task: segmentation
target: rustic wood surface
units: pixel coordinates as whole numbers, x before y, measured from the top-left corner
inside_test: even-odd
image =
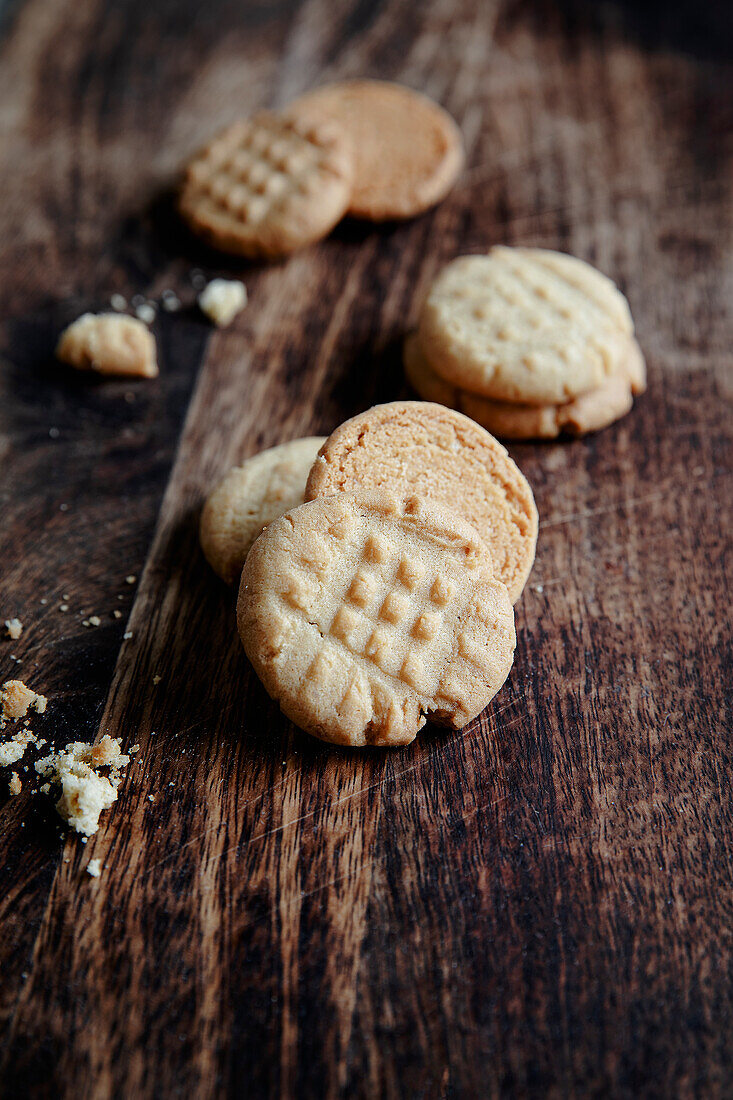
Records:
[[[19,642],[0,642],[0,680],[19,675],[51,700],[37,731],[59,745],[108,731],[142,747],[117,803],[87,846],[64,834],[48,799],[0,794],[0,1093],[15,1097],[486,1097],[721,1097],[733,1093],[733,857],[730,587],[725,568],[731,533],[731,81],[729,28],[715,6],[460,0],[239,3],[234,0],[15,0],[0,9],[0,620],[18,614],[26,628]],[[628,292],[650,368],[650,390],[623,422],[586,441],[511,448],[534,488],[542,520],[536,566],[517,614],[518,650],[511,679],[485,714],[459,735],[428,727],[407,751],[345,753],[311,741],[285,721],[250,674],[233,627],[233,595],[209,572],[197,546],[196,515],[207,486],[234,461],[288,438],[325,431],[373,402],[404,395],[398,346],[430,278],[445,259],[501,241],[560,248],[595,262]],[[282,264],[244,270],[251,304],[230,330],[213,334],[193,308],[157,320],[161,379],[138,383],[90,380],[58,368],[51,355],[58,329],[83,309],[105,307],[112,293],[156,295],[169,286],[193,303],[189,271],[242,271],[192,242],[173,216],[169,190],[182,160],[213,130],[252,108],[279,104],[321,80],[363,74],[401,80],[440,99],[463,126],[468,170],[445,204],[413,223],[377,228],[346,222],[329,239]],[[91,856],[105,862],[99,881],[83,872]]]

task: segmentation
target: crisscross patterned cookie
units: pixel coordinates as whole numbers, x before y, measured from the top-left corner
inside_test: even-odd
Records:
[[[610,280],[581,260],[548,250],[496,247],[488,255],[464,256],[447,265],[434,281],[421,311],[418,327],[420,346],[433,370],[455,386],[496,400],[540,405],[564,403],[597,387],[619,373],[619,367],[627,353],[633,324],[627,301]]]
[[[325,437],[308,437],[285,443],[257,454],[238,467],[233,468],[214,489],[205,503],[200,520],[200,541],[205,555],[215,572],[227,583],[238,581],[250,547],[266,525],[302,502],[308,473]]]
[[[474,529],[447,511],[414,496],[404,500],[391,495],[343,493],[302,505],[272,523],[253,546],[242,573],[238,604],[238,626],[245,650],[266,689],[293,722],[320,739],[347,745],[403,745],[413,740],[428,714],[438,722],[460,729],[483,709],[507,678],[516,644],[513,613],[505,586],[494,577],[489,554]]]
[[[602,429],[626,414],[633,404],[632,395],[642,393],[646,386],[646,372],[643,356],[636,339],[630,338],[628,353],[620,367],[620,373],[610,377],[598,387],[562,405],[532,405],[497,401],[471,393],[453,385],[434,371],[420,348],[417,333],[407,336],[404,348],[405,373],[412,386],[422,398],[459,410],[499,437],[516,440],[539,439],[553,439],[562,433],[581,435]]]
[[[382,489],[402,494],[415,492],[454,510],[478,531],[493,557],[495,572],[507,587],[513,603],[519,598],[534,561],[538,526],[538,516],[531,488],[503,446],[473,420],[440,404],[407,400],[376,406],[340,425],[325,442],[309,476],[304,499],[308,500],[335,492]]]
[[[186,171],[179,199],[180,212],[194,231],[220,250],[250,257],[280,257],[325,236],[344,214],[349,202],[353,172],[349,139],[339,125],[329,120],[314,120],[305,112],[297,117],[266,112],[231,126],[192,160]]]

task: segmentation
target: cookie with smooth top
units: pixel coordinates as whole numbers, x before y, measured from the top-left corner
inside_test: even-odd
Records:
[[[439,403],[462,412],[499,437],[512,440],[554,439],[563,433],[579,436],[602,429],[628,413],[633,405],[632,395],[642,393],[646,384],[646,372],[643,356],[637,342],[632,338],[619,374],[611,377],[599,387],[561,405],[530,405],[496,401],[461,389],[448,382],[433,370],[420,348],[417,334],[413,333],[406,338],[403,356],[406,376],[414,389],[423,399]]]
[[[496,246],[488,255],[463,256],[447,265],[435,278],[420,312],[418,327],[420,346],[434,372],[459,388],[497,400],[536,405],[561,404],[602,385],[608,378],[617,376],[634,330],[628,302],[611,281],[582,260],[547,250]]]
[[[246,257],[280,258],[325,236],[346,212],[351,194],[353,171],[350,140],[336,122],[314,118],[305,110],[296,117],[287,114],[263,113],[230,126],[188,164],[179,197],[179,211],[192,230],[217,249]]]
[[[219,577],[229,584],[238,581],[250,547],[266,525],[303,501],[306,479],[325,437],[308,437],[287,442],[259,453],[238,467],[232,468],[207,498],[200,518],[200,542],[207,560]]]
[[[269,525],[251,549],[242,573],[237,610],[239,632],[247,655],[269,694],[293,722],[319,739],[350,746],[397,746],[411,743],[428,716],[441,723],[460,729],[483,709],[503,684],[511,667],[516,642],[513,612],[506,588],[494,574],[490,554],[475,530],[452,512],[416,496],[405,499],[389,494],[342,493],[303,504]]]
[[[352,216],[378,222],[413,217],[442,200],[452,188],[464,164],[463,140],[456,123],[444,109],[424,95],[394,83],[371,80],[356,80],[326,86],[305,94],[292,105],[291,110],[296,113],[306,107],[340,123],[353,139],[354,183],[348,211]]]
[[[440,404],[416,401],[407,401],[378,405],[340,425],[325,442],[311,470],[306,487],[305,500],[342,491],[386,490],[397,493],[414,492],[454,510],[477,530],[486,543],[495,563],[496,574],[507,587],[513,603],[519,598],[534,561],[538,526],[537,510],[529,484],[501,444],[473,420]]]

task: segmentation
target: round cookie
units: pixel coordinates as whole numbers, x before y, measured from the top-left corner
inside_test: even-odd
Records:
[[[599,387],[562,405],[529,405],[495,401],[466,391],[452,385],[434,371],[421,351],[417,334],[413,333],[406,338],[403,354],[406,377],[414,389],[423,399],[440,403],[464,413],[495,435],[512,440],[553,439],[562,433],[581,435],[602,429],[625,415],[633,406],[632,396],[645,390],[645,364],[638,343],[632,338],[629,343],[629,351],[618,375],[611,377]]]
[[[230,126],[194,158],[187,167],[179,198],[179,211],[193,231],[219,250],[249,257],[279,258],[326,235],[345,213],[350,199],[353,172],[349,138],[337,124],[302,112],[296,117],[265,112]]]
[[[582,260],[547,250],[497,246],[488,255],[464,256],[447,265],[436,278],[423,305],[418,322],[420,345],[433,370],[455,386],[497,400],[537,405],[562,404],[601,385],[609,377],[617,375],[634,329],[627,301],[611,281]]]
[[[511,667],[516,642],[513,611],[505,586],[494,576],[490,554],[475,530],[453,513],[413,495],[405,500],[391,494],[344,493],[303,504],[270,525],[253,546],[242,572],[237,611],[238,627],[246,653],[269,694],[293,722],[319,739],[350,746],[393,746],[411,743],[428,716],[441,723],[460,729],[481,711],[504,683]]]
[[[288,442],[257,454],[238,467],[231,469],[206,500],[200,519],[200,540],[205,556],[216,573],[228,584],[238,581],[250,547],[266,525],[302,502],[307,476],[325,437],[309,437]]]
[[[399,84],[372,80],[356,80],[326,86],[304,95],[290,108],[296,113],[303,108],[312,109],[339,122],[353,139],[354,183],[349,208],[350,215],[374,221],[408,218],[419,214],[443,199],[452,187],[464,164],[462,136],[455,122],[445,110],[425,96]]]
[[[537,511],[530,486],[505,449],[497,440],[467,416],[438,404],[416,401],[404,401],[375,406],[338,427],[324,444],[307,480],[305,500],[343,491],[384,489],[398,493],[415,492],[456,511],[479,532],[490,550],[497,574],[506,586],[513,603],[519,598],[534,561],[538,526]]]

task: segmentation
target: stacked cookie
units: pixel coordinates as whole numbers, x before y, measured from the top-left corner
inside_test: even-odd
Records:
[[[300,98],[282,112],[262,113],[229,127],[191,161],[186,171],[179,196],[179,211],[192,230],[217,249],[246,257],[279,258],[324,237],[346,214],[375,221],[414,217],[442,199],[452,187],[464,162],[461,134],[451,117],[429,98],[399,85],[377,81],[351,81],[323,87]]]
[[[315,737],[344,745],[404,745],[413,740],[429,714],[434,721],[460,729],[485,707],[509,675],[515,644],[513,604],[519,597],[533,564],[537,534],[537,513],[530,487],[503,447],[487,432],[462,414],[430,402],[398,402],[371,409],[338,428],[313,455],[317,439],[297,441],[261,454],[227,477],[209,498],[201,518],[201,541],[208,558],[221,577],[234,581],[242,564],[237,616],[240,635],[254,670],[288,717]],[[306,501],[293,507],[296,494]]]
[[[579,259],[548,250],[498,246],[485,255],[460,257],[445,267],[434,281],[421,308],[417,331],[407,338],[404,350],[405,371],[411,384],[421,397],[460,410],[497,435],[509,439],[555,438],[562,433],[577,435],[603,428],[631,410],[633,396],[645,390],[646,372],[627,301],[612,281]]]

